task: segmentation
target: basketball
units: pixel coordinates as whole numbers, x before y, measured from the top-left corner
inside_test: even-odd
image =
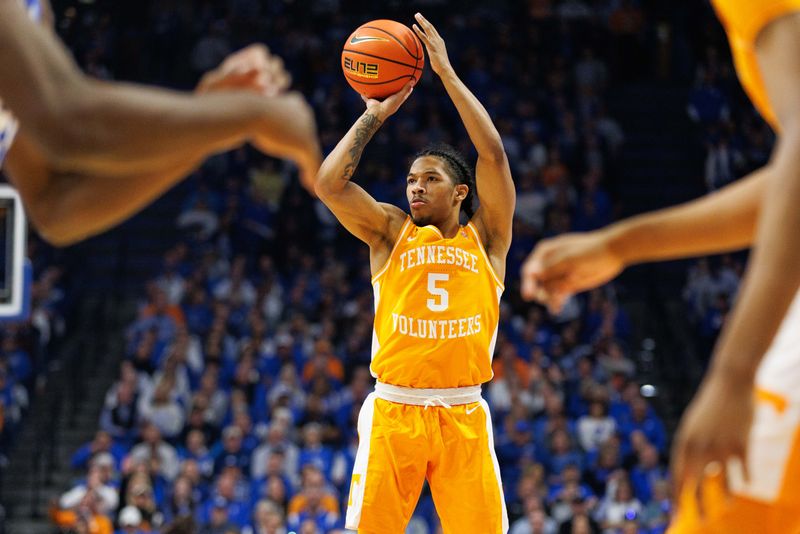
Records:
[[[376,20],[364,24],[355,30],[347,39],[342,54],[342,67],[344,75],[351,87],[365,97],[381,99],[399,91],[411,79],[418,81],[424,66],[424,56],[422,44],[410,28],[400,23],[389,20]]]

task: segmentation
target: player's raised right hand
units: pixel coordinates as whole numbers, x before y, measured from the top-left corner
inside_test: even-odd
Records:
[[[382,101],[367,98],[362,95],[362,98],[367,106],[367,110],[376,115],[378,119],[382,122],[395,113],[412,93],[415,81],[411,80],[405,84],[401,90],[396,93],[389,96]]]
[[[614,252],[610,244],[610,233],[606,230],[599,230],[594,232],[570,234],[540,241],[524,264],[522,270],[522,296],[527,300],[535,300],[547,305],[551,312],[558,312],[567,298],[577,293],[597,287],[616,277],[625,267],[623,260]]]

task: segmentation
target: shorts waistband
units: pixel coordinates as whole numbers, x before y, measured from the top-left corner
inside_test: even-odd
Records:
[[[429,407],[438,406],[449,408],[454,405],[470,404],[481,400],[481,385],[474,386],[438,389],[426,388],[414,388],[397,386],[378,382],[375,386],[376,396],[385,400],[397,403]]]

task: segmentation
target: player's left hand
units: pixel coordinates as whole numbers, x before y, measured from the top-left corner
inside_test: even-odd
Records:
[[[608,230],[603,229],[594,232],[566,234],[539,242],[524,264],[521,273],[522,280],[521,293],[525,300],[536,300],[547,306],[551,313],[559,313],[563,305],[569,297],[577,293],[600,286],[617,276],[625,266],[623,260],[611,247],[611,235]]]
[[[741,384],[720,373],[712,370],[703,383],[699,391],[684,414],[673,445],[671,466],[675,487],[676,503],[680,503],[679,498],[685,498],[684,493],[691,494],[693,499],[703,499],[700,491],[686,492],[687,488],[694,490],[703,479],[719,477],[725,491],[729,491],[726,469],[729,460],[738,460],[741,464],[745,481],[748,477],[747,466],[747,443],[753,416],[753,405],[752,384]],[[702,502],[697,502],[698,510],[703,511]]]
[[[196,89],[198,93],[229,90],[250,90],[265,96],[275,96],[286,91],[291,83],[291,77],[285,69],[283,62],[280,58],[271,54],[266,46],[259,44],[253,44],[228,56],[219,67],[208,72],[203,76]]]
[[[444,40],[433,25],[419,13],[414,16],[419,25],[415,24],[411,27],[426,47],[431,68],[439,76],[452,69],[447,52]]]

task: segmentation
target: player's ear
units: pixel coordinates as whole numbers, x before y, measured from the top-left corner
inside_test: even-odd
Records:
[[[469,186],[466,184],[456,184],[455,188],[456,194],[456,199],[461,201],[465,200],[469,192]]]

